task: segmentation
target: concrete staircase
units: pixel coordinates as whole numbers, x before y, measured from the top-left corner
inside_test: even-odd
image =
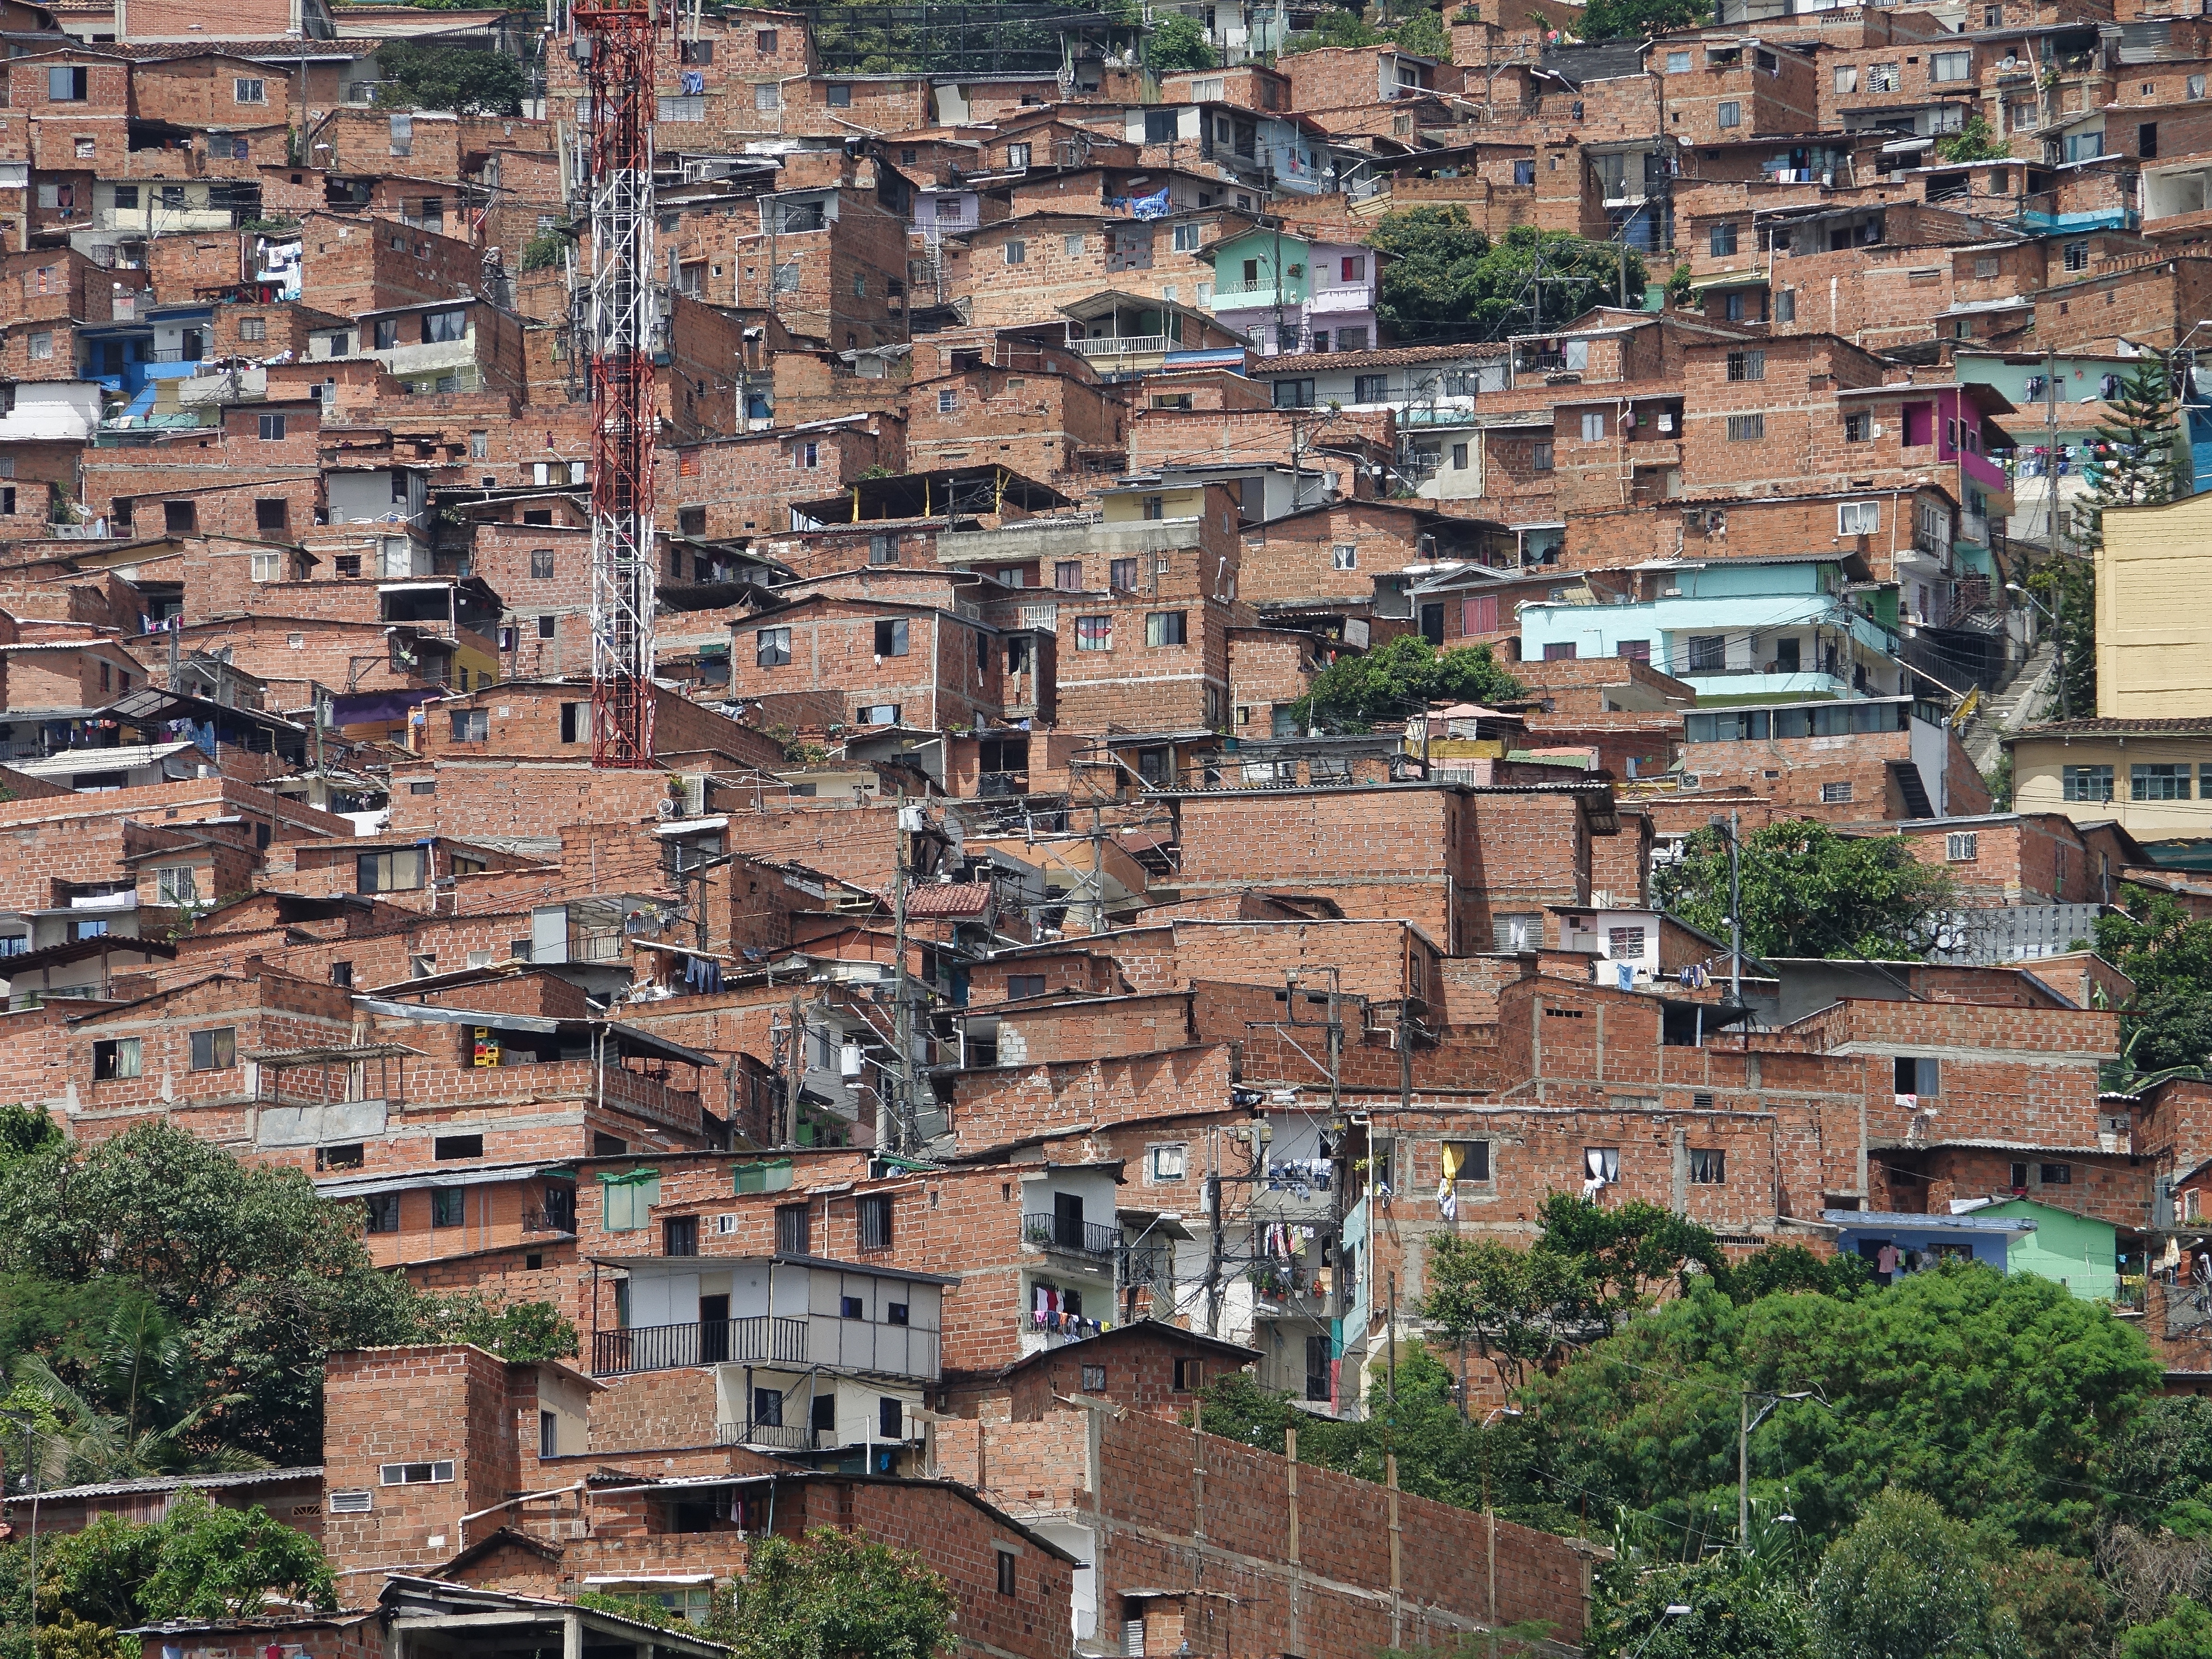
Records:
[[[2038,717],[2055,690],[2057,656],[2054,641],[2046,634],[2008,680],[1983,699],[1962,737],[1968,756],[1986,775],[2003,757],[2002,738]]]

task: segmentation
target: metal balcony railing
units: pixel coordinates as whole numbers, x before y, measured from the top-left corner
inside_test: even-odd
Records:
[[[1031,1246],[1076,1254],[1106,1261],[1113,1261],[1122,1242],[1118,1226],[1070,1220],[1054,1214],[1034,1214],[1024,1216],[1024,1241]]]
[[[617,1375],[735,1362],[805,1364],[807,1352],[807,1326],[803,1320],[759,1316],[721,1321],[629,1328],[594,1333],[592,1343],[592,1374]]]

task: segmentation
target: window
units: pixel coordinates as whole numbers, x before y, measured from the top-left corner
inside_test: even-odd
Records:
[[[258,416],[258,436],[261,441],[281,441],[286,436],[286,416],[279,414],[263,414]]]
[[[1010,266],[1026,263],[1026,242],[1018,239],[1007,241],[1004,246],[1004,263]]]
[[[1046,977],[1042,975],[1009,975],[1007,981],[1007,997],[1009,1000],[1018,1000],[1045,994]]]
[[[1174,1360],[1171,1384],[1174,1392],[1193,1392],[1205,1386],[1203,1362],[1194,1358],[1178,1358]]]
[[[1691,672],[1718,673],[1725,669],[1726,635],[1692,635],[1687,639],[1688,666]]]
[[[239,337],[243,341],[264,341],[266,337],[266,318],[256,316],[240,319],[239,324]]]
[[[1835,68],[1833,76],[1833,90],[1838,94],[1856,93],[1858,86],[1858,69],[1854,65],[1839,65]]]
[[[825,88],[827,106],[836,108],[847,108],[852,106],[852,87],[848,83],[834,83]]]
[[[1967,52],[1936,52],[1931,58],[1929,76],[1931,82],[1941,83],[1964,82],[1971,77],[1972,54]]]
[[[1156,1183],[1184,1180],[1187,1173],[1187,1146],[1183,1142],[1155,1146],[1147,1150],[1147,1164],[1150,1181]]]
[[[1641,959],[1645,953],[1647,930],[1640,925],[1609,927],[1607,936],[1607,958],[1615,961]]]
[[[430,1462],[383,1464],[380,1469],[381,1485],[394,1486],[450,1482],[454,1479],[454,1462],[449,1459]]]
[[[1006,165],[1010,170],[1027,170],[1030,165],[1031,147],[1029,143],[1009,143],[1006,152]]]
[[[113,1080],[139,1078],[142,1074],[142,1041],[139,1037],[95,1041],[93,1046],[93,1076],[95,1080]]]
[[[1764,381],[1764,350],[1743,350],[1729,352],[1727,357],[1727,379],[1732,382]]]
[[[155,871],[157,902],[165,905],[182,905],[196,902],[196,873],[194,866],[159,866]]]
[[[1076,618],[1077,629],[1076,643],[1078,651],[1107,651],[1112,648],[1112,616],[1085,616]]]
[[[1734,129],[1741,125],[1740,103],[1734,100],[1723,100],[1717,106],[1717,125],[1723,129]]]
[[[1137,586],[1137,561],[1133,558],[1117,558],[1109,561],[1109,586],[1110,589],[1121,592],[1133,592]],[[1159,499],[1148,497],[1148,501]]]
[[[1167,647],[1186,645],[1186,611],[1149,612],[1146,618],[1146,643],[1148,647]]]
[[[2192,75],[2186,78],[2186,97],[2191,100],[2202,100],[2205,95],[2206,76],[2203,75]]]
[[[289,504],[283,498],[258,498],[255,502],[256,528],[259,532],[281,533],[287,528],[289,519]]]
[[[757,53],[765,54],[775,52],[778,48],[778,33],[775,28],[756,31],[756,50]]]
[[[1973,832],[1953,832],[1946,836],[1946,858],[1948,862],[1971,862],[1978,860],[1978,834]]]
[[[780,109],[780,88],[775,82],[756,83],[754,89],[754,105],[757,112],[773,112]]]
[[[1854,785],[1850,781],[1826,782],[1821,785],[1821,802],[1826,805],[1847,804],[1852,802]]]
[[[860,706],[856,709],[855,719],[862,726],[896,726],[900,722],[901,705],[895,703],[878,703]]]
[[[239,76],[234,80],[234,102],[242,105],[264,105],[267,102],[264,81],[261,78]]]
[[[940,414],[950,414],[955,412],[957,407],[957,394],[955,389],[940,389],[937,394],[937,411]]]
[[[2088,260],[2088,243],[2085,240],[2074,240],[2063,245],[2063,268],[2069,271],[2078,271],[2086,270]]]
[[[1010,1549],[1001,1547],[996,1550],[996,1588],[999,1595],[1010,1597],[1015,1595],[1017,1584],[1016,1557]]]
[[[1894,1089],[1896,1094],[1916,1097],[1935,1097],[1940,1092],[1940,1062],[1933,1058],[1899,1056],[1893,1061]]]
[[[1877,533],[1880,527],[1880,504],[1878,501],[1839,502],[1838,512],[1838,536],[1850,537]]]
[[[357,891],[363,893],[420,890],[423,884],[423,854],[418,848],[357,854]]]
[[[1348,571],[1356,570],[1358,567],[1357,547],[1351,544],[1338,544],[1332,548],[1332,568],[1340,571]]]
[[[559,1419],[555,1413],[541,1410],[538,1414],[538,1454],[541,1459],[558,1456],[558,1429]]]
[[[30,334],[28,340],[28,354],[31,359],[37,361],[50,361],[54,356],[54,336],[50,331],[37,331]]]
[[[1534,182],[1534,163],[1533,159],[1515,160],[1513,181],[1516,185],[1533,185]]]
[[[775,1247],[778,1254],[802,1255],[811,1254],[811,1205],[803,1202],[775,1206]]]
[[[2067,765],[2062,770],[2063,799],[2067,801],[2105,803],[2113,799],[2114,769],[2112,765]]]
[[[878,534],[871,536],[868,557],[870,565],[884,566],[897,564],[898,539],[894,534]]]
[[[1180,252],[1196,252],[1200,247],[1200,227],[1195,224],[1182,224],[1173,227],[1173,251]],[[1071,251],[1079,254],[1081,251],[1079,236],[1069,239],[1079,245]]]
[[[2191,767],[2186,763],[2151,763],[2131,764],[2131,799],[2136,801],[2191,799]]]
[[[63,66],[48,68],[48,101],[85,101],[88,98],[88,69]]]
[[[1618,1147],[1586,1147],[1583,1154],[1583,1172],[1586,1188],[1589,1183],[1612,1184],[1619,1182],[1620,1154]]]
[[[638,1231],[649,1224],[651,1208],[658,1203],[659,1188],[659,1176],[634,1172],[624,1176],[602,1178],[603,1226],[609,1231]],[[605,1146],[595,1139],[594,1153],[598,1156],[618,1155],[625,1149],[617,1137],[604,1137]]]
[[[529,574],[532,580],[550,580],[555,574],[555,556],[552,549],[532,550],[529,555]]]
[[[450,739],[455,742],[483,742],[489,739],[489,710],[484,708],[449,711]]]
[[[1709,252],[1714,257],[1726,257],[1736,254],[1738,244],[1738,227],[1734,222],[1713,225],[1709,231]]]
[[[1546,472],[1554,470],[1554,453],[1553,442],[1547,441],[1538,441],[1531,444],[1530,456],[1532,471]]]
[[[909,647],[909,622],[907,618],[878,619],[874,624],[874,654],[878,657],[908,655]]]
[[[1894,63],[1873,64],[1868,67],[1867,88],[1871,93],[1895,92],[1900,89],[1901,81],[1899,64]]]
[[[782,1426],[783,1390],[757,1386],[753,1390],[753,1420],[757,1426]]]
[[[1605,435],[1605,417],[1603,412],[1583,412],[1580,417],[1581,437],[1585,441],[1602,440]]]
[[[670,1216],[663,1219],[663,1255],[672,1257],[691,1257],[699,1255],[697,1218],[694,1216]]]
[[[196,1073],[229,1069],[234,1063],[234,1028],[223,1027],[191,1032],[191,1069]]]
[[[398,1193],[372,1194],[366,1197],[366,1231],[371,1234],[390,1234],[398,1232],[400,1224],[400,1204]]]
[[[1054,586],[1065,591],[1079,591],[1083,586],[1083,568],[1080,561],[1058,561],[1054,566]]]
[[[1451,465],[1454,470],[1466,470],[1469,465],[1469,446],[1465,442],[1456,442],[1450,447]]]
[[[1687,51],[1668,51],[1666,59],[1666,73],[1673,74],[1691,72],[1692,68],[1692,53]]]
[[[1492,915],[1493,949],[1501,951],[1524,951],[1540,948],[1542,936],[1541,916],[1534,913],[1503,913]]]
[[[1387,374],[1365,374],[1355,376],[1353,402],[1358,404],[1376,404],[1386,402],[1389,399],[1389,378]]]
[[[1872,422],[1870,415],[1862,413],[1845,415],[1844,424],[1844,436],[1846,442],[1864,442],[1871,440]]]
[[[848,1320],[864,1320],[866,1316],[865,1298],[856,1296],[841,1296],[840,1317]]]
[[[1764,440],[1763,413],[1728,416],[1728,438],[1733,441],[1752,441]]]
[[[1725,1184],[1725,1152],[1721,1149],[1693,1149],[1689,1150],[1689,1180],[1692,1184]]]
[[[893,1242],[893,1223],[892,1198],[885,1196],[863,1196],[856,1200],[856,1209],[860,1249],[870,1252],[890,1250]]]
[[[1315,407],[1314,381],[1310,379],[1278,379],[1273,384],[1273,404],[1276,409]]]
[[[1543,647],[1543,661],[1575,660],[1577,655],[1577,644],[1574,641],[1547,642]]]
[[[1486,1139],[1447,1140],[1442,1143],[1442,1168],[1443,1179],[1451,1182],[1487,1182],[1491,1180],[1491,1142]]]
[[[814,441],[794,444],[793,453],[794,468],[798,470],[814,470],[819,467],[819,444]]]

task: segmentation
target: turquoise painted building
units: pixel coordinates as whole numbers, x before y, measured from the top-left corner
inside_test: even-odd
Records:
[[[1636,590],[1616,603],[1537,602],[1519,608],[1522,656],[1529,659],[1601,657],[1634,657],[1695,687],[1700,705],[1797,702],[1827,698],[1898,696],[1908,691],[1896,635],[1861,605],[1867,594],[1849,591],[1869,574],[1856,556],[1763,556],[1652,562],[1635,568]]]
[[[2028,1199],[2016,1199],[1978,1208],[1969,1213],[1979,1216],[2033,1221],[2034,1230],[2017,1237],[2007,1247],[2007,1271],[2032,1273],[2064,1283],[2075,1297],[2084,1299],[2114,1299],[2118,1291],[2117,1231],[2113,1224]]]

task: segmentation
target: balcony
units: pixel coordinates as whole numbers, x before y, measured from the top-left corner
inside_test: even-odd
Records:
[[[1052,1214],[1030,1214],[1024,1217],[1024,1238],[1027,1246],[1082,1256],[1097,1261],[1112,1262],[1121,1244],[1121,1231],[1116,1225],[1086,1223]]]
[[[1029,775],[1025,772],[997,771],[979,774],[976,793],[979,798],[1004,798],[1024,795],[1029,792]]]
[[[757,1316],[728,1320],[595,1332],[592,1338],[592,1373],[597,1376],[619,1375],[726,1363],[806,1364],[808,1347],[805,1320]]]
[[[1324,288],[1316,291],[1307,302],[1308,311],[1315,314],[1351,313],[1356,313],[1371,311],[1375,304],[1375,292],[1371,285],[1357,284],[1346,287]]]
[[[1132,336],[1084,337],[1071,340],[1068,343],[1075,352],[1088,358],[1129,356],[1160,355],[1179,349],[1178,343],[1164,334]]]

